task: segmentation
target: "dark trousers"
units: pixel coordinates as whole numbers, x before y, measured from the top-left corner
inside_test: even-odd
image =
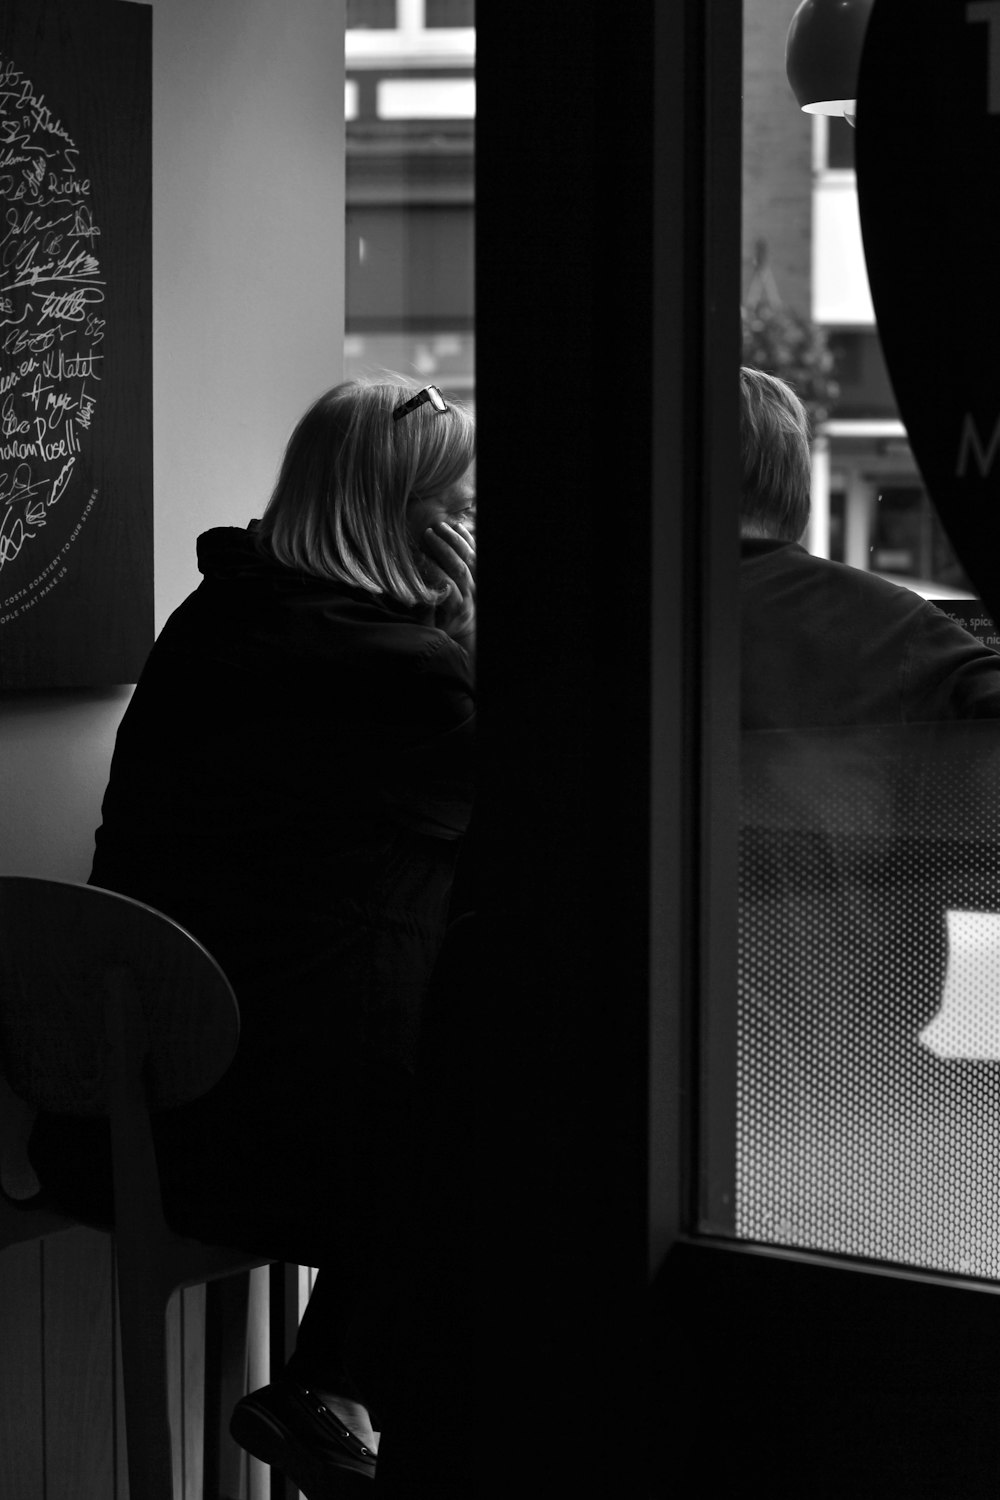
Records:
[[[268,1258],[317,1267],[320,1271],[302,1323],[290,1368],[302,1382],[373,1404],[378,1370],[390,1357],[395,1252],[415,1148],[413,1078],[405,1071],[372,1061],[342,1060],[320,1088],[262,1088],[260,1079],[236,1070],[202,1100],[152,1118],[166,1216],[173,1229],[211,1243],[228,1244]],[[35,1124],[29,1152],[47,1199],[86,1222],[104,1226],[114,1220],[107,1122],[43,1115]],[[355,1373],[354,1364],[364,1363],[366,1375]]]
[[[380,1415],[391,1403],[398,1333],[411,1303],[451,1260],[450,1283],[464,1274],[469,1217],[465,1194],[475,1167],[472,1125],[477,1092],[466,978],[475,919],[467,912],[451,929],[425,1000],[416,1068],[359,1042],[341,1014],[317,1016],[290,1069],[275,1070],[275,1047],[288,1036],[275,1018],[273,1036],[246,1027],[235,1064],[215,1088],[198,1102],[152,1117],[166,1218],[178,1232],[279,1260],[318,1268],[319,1273],[301,1325],[289,1369],[301,1382],[362,1401]],[[37,1121],[29,1152],[48,1198],[83,1221],[106,1225],[114,1220],[107,1123],[48,1115]],[[423,1277],[423,1262],[433,1262],[433,1277]]]

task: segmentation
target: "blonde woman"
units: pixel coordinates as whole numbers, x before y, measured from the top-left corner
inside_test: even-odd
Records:
[[[391,1241],[408,1162],[417,1042],[425,992],[446,925],[457,852],[471,811],[475,617],[474,428],[470,415],[432,386],[418,391],[403,383],[351,381],[326,392],[306,412],[291,435],[273,494],[259,522],[208,531],[197,540],[202,583],[171,617],[157,640],[119,731],[90,880],[166,911],[199,938],[231,977],[243,1015],[240,1049],[230,1073],[205,1100],[157,1119],[167,1213],[179,1229],[321,1269],[284,1379],[239,1403],[233,1436],[258,1457],[285,1469],[310,1500],[343,1495],[373,1479],[385,1354],[359,1307]],[[30,1150],[44,1193],[97,1218],[111,1210],[99,1144],[45,1116],[36,1124]]]

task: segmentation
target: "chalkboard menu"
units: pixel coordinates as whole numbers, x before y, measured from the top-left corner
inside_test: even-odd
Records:
[[[149,7],[120,0],[0,0],[0,688],[47,688],[135,682],[151,644],[153,631],[151,328],[151,13]]]

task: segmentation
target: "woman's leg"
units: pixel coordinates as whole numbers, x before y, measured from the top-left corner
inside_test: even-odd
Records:
[[[344,1091],[345,1111],[336,1143],[331,1144],[326,1164],[331,1184],[325,1196],[325,1221],[317,1225],[327,1248],[317,1263],[319,1273],[300,1325],[287,1373],[316,1389],[367,1404],[379,1416],[385,1405],[397,1316],[402,1231],[416,1160],[413,1079],[409,1073],[368,1060]]]

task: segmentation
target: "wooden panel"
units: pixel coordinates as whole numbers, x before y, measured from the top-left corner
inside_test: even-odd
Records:
[[[182,1447],[181,1440],[183,1400],[181,1338],[181,1319],[180,1292],[175,1292],[170,1296],[165,1313],[166,1322],[167,1395],[171,1442],[171,1458],[173,1473],[173,1500],[184,1500],[182,1484]]]
[[[44,1500],[106,1500],[115,1493],[113,1291],[111,1242],[107,1235],[81,1227],[49,1238],[42,1244],[43,1332],[43,1367],[45,1387],[45,1438],[47,1483]]]
[[[202,1445],[204,1398],[204,1319],[205,1287],[197,1286],[171,1295],[165,1311],[166,1341],[166,1385],[171,1437],[171,1453],[174,1500],[203,1500],[203,1460]],[[126,1439],[121,1383],[120,1355],[116,1363],[116,1398],[119,1475],[115,1500],[129,1500]],[[241,1496],[233,1495],[230,1500],[242,1500]]]
[[[280,1326],[283,1338],[287,1333],[287,1319],[280,1317],[271,1322],[271,1288],[277,1284],[281,1287],[283,1298],[294,1304],[299,1318],[304,1307],[304,1286],[302,1268],[282,1266],[277,1268],[265,1266],[256,1268],[250,1274],[250,1295],[248,1321],[247,1390],[255,1390],[271,1381],[271,1333]],[[282,1476],[254,1458],[248,1458],[246,1466],[246,1488],[239,1500],[274,1500],[275,1495],[280,1495],[282,1500],[300,1500],[299,1491],[289,1482],[282,1483]]]
[[[130,1494],[127,1464],[126,1429],[124,1406],[124,1391],[121,1346],[117,1302],[117,1297],[115,1303],[113,1332],[114,1338],[113,1370],[114,1386],[113,1439],[116,1483],[115,1500],[130,1500]]]
[[[110,1240],[81,1228],[46,1241],[46,1276],[42,1271],[42,1242],[30,1242],[5,1249],[0,1265],[0,1500],[58,1500],[61,1495],[81,1500],[129,1500],[120,1345],[112,1297]],[[203,1427],[205,1380],[205,1287],[197,1286],[171,1298],[166,1314],[168,1342],[167,1387],[172,1430],[175,1500],[203,1500]],[[247,1500],[245,1474],[225,1490],[225,1500]],[[267,1494],[267,1468],[258,1464],[262,1496]]]
[[[204,1464],[209,1483],[214,1483],[217,1475],[220,1495],[226,1500],[244,1500],[246,1492],[246,1456],[229,1434],[229,1421],[234,1404],[246,1393],[250,1272],[213,1280],[206,1289],[205,1340]]]
[[[254,1268],[251,1273],[248,1342],[248,1390],[256,1389],[269,1382],[269,1267]],[[252,1457],[247,1459],[247,1500],[270,1500],[270,1468]]]
[[[648,1428],[662,1439],[651,1445],[651,1496],[684,1494],[683,1473],[698,1472],[697,1496],[766,1495],[769,1500],[847,1500],[856,1497],[988,1500],[1000,1494],[1000,1370],[996,1357],[1000,1323],[1000,1298],[972,1279],[937,1277],[932,1281],[909,1269],[755,1245],[706,1240],[676,1242],[658,1273],[648,1307]],[[703,1437],[706,1413],[718,1442]]]
[[[8,1247],[0,1256],[0,1495],[24,1500],[44,1500],[44,1422],[42,1392],[41,1242],[35,1241]]]
[[[306,1307],[313,1290],[318,1272],[317,1268],[299,1266],[297,1270],[298,1274],[298,1318],[300,1322]]]
[[[300,1313],[300,1276],[298,1267],[276,1261],[268,1268],[269,1284],[269,1358],[268,1381],[281,1372],[294,1345]],[[299,1491],[281,1471],[271,1470],[270,1500],[299,1500]]]

